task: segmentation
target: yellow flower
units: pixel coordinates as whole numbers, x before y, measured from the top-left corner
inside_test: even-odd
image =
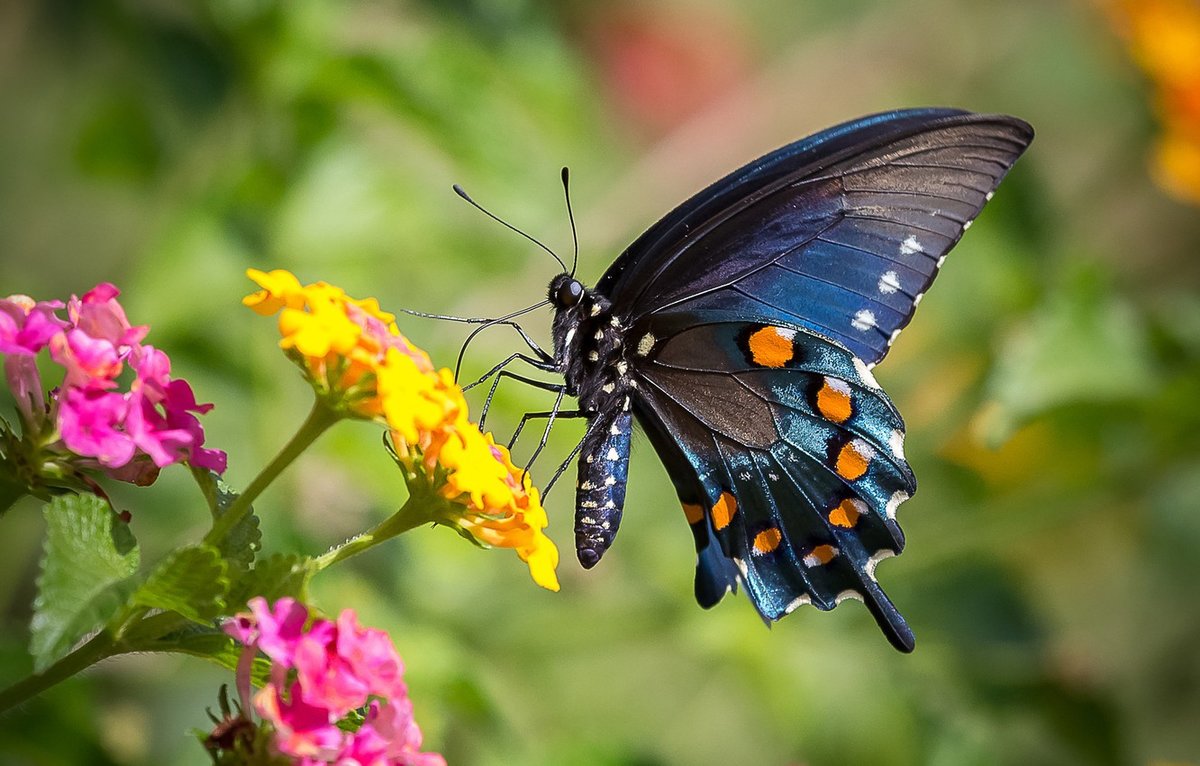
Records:
[[[478,542],[488,546],[512,548],[529,567],[531,576],[538,585],[553,591],[560,590],[555,572],[559,558],[557,548],[543,531],[548,524],[548,518],[540,503],[539,494],[522,469],[513,465],[507,449],[495,444],[490,434],[485,435],[469,424],[444,433],[444,439],[435,439],[423,453],[423,463],[428,466],[431,454],[436,454],[436,463],[448,472],[438,491],[448,501],[437,521],[469,534]],[[416,473],[417,481],[430,474]]]
[[[340,288],[321,282],[304,286],[288,271],[263,272],[251,269],[246,274],[263,289],[245,298],[243,303],[263,316],[279,312],[280,347],[300,366],[324,403],[347,416],[376,421],[390,429],[394,450],[413,491],[431,491],[440,498],[432,521],[454,527],[487,546],[512,548],[529,567],[533,580],[544,588],[559,590],[555,572],[559,552],[543,531],[548,523],[537,492],[522,470],[512,465],[508,452],[470,422],[466,400],[448,368],[436,370],[426,352],[412,345],[398,330],[392,314],[382,311],[376,299],[352,299]]]
[[[1125,37],[1133,57],[1149,76],[1155,88],[1154,102],[1164,125],[1164,134],[1159,140],[1153,156],[1154,177],[1163,188],[1181,198],[1200,205],[1200,4],[1194,0],[1106,0],[1114,23]]]

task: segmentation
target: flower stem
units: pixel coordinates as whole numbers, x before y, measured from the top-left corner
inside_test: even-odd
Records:
[[[429,498],[423,498],[424,502],[411,495],[404,505],[394,514],[371,530],[355,537],[315,559],[316,570],[320,571],[331,565],[363,552],[372,547],[423,524],[433,522],[435,517],[428,506]]]
[[[80,672],[90,666],[106,658],[118,653],[111,636],[107,631],[103,631],[41,673],[30,675],[0,692],[0,714],[26,701],[50,687]]]
[[[215,520],[212,528],[205,537],[203,543],[215,546],[250,513],[253,502],[278,476],[288,466],[327,429],[339,419],[340,415],[318,399],[304,422],[290,440],[230,506],[227,511]]]

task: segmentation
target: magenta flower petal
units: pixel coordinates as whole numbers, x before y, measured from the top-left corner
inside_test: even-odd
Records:
[[[369,691],[368,681],[357,676],[346,662],[333,651],[333,642],[307,636],[297,643],[294,656],[298,679],[301,684],[306,701],[328,708],[338,717],[342,717],[350,711],[367,703]]]
[[[257,624],[259,633],[258,646],[272,660],[288,668],[294,667],[294,656],[296,644],[305,634],[304,627],[308,617],[308,611],[304,605],[290,598],[282,598],[276,601],[273,607],[268,606],[266,600],[257,596],[249,602],[250,609]],[[312,627],[320,632],[319,623],[325,622],[331,628],[329,622],[317,620]]]
[[[61,438],[68,449],[82,456],[95,458],[102,466],[118,468],[129,462],[136,449],[133,440],[126,434],[116,429],[124,419],[128,408],[126,400],[122,394],[106,392],[95,388],[70,388],[59,396],[59,426]]]
[[[285,701],[276,685],[268,684],[254,698],[255,708],[263,718],[271,722],[276,730],[275,746],[283,753],[295,756],[320,756],[327,758],[335,754],[341,747],[346,735],[336,725],[330,711],[322,707],[308,704],[302,697],[299,683],[293,683]]]
[[[24,422],[28,427],[39,431],[46,414],[43,390],[35,356],[26,354],[14,354],[5,356],[4,363],[5,378]]]
[[[130,326],[123,308],[116,299],[120,292],[112,283],[101,283],[84,295],[82,299],[73,297],[68,304],[68,315],[75,326],[93,338],[105,340],[116,347],[125,348],[139,344],[149,330],[148,326]]]
[[[0,300],[0,353],[7,354],[35,355],[48,344],[51,338],[67,326],[66,322],[58,318],[53,312],[64,305],[60,302],[36,302],[27,296],[15,295]]]
[[[109,341],[95,338],[75,327],[53,337],[49,343],[52,358],[66,369],[66,375],[62,385],[74,387],[92,387],[110,389],[116,385],[116,378],[122,370],[122,358],[116,347]]]
[[[360,627],[353,609],[345,609],[337,619],[337,651],[357,677],[369,680],[369,694],[387,697],[403,696],[408,692],[402,681],[404,666],[387,632]]]

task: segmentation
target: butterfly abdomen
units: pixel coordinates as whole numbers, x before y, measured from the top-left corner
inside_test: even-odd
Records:
[[[620,525],[625,498],[632,429],[632,416],[627,407],[589,422],[589,433],[584,443],[579,464],[576,503],[576,546],[578,559],[585,568],[590,568],[596,564],[611,545]]]

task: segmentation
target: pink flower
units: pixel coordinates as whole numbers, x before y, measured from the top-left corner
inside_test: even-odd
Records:
[[[5,355],[4,365],[6,382],[13,395],[26,427],[39,432],[45,417],[45,399],[35,357],[66,324],[53,313],[64,305],[60,302],[36,302],[27,296],[15,295],[0,300],[0,352]]]
[[[284,699],[276,685],[268,683],[254,698],[255,707],[263,717],[274,725],[277,737],[276,746],[281,752],[296,756],[316,756],[336,752],[342,745],[346,735],[336,726],[336,717],[331,720],[330,711],[322,707],[309,704],[305,699],[299,682],[294,682],[289,690],[288,699]]]
[[[123,308],[116,299],[120,292],[112,283],[101,283],[80,298],[72,297],[67,306],[68,314],[73,325],[80,330],[93,338],[106,341],[122,352],[140,343],[149,330],[148,326],[131,326],[127,319]]]
[[[272,607],[261,597],[250,601],[251,613],[238,615],[226,623],[223,630],[246,645],[248,658],[259,648],[272,660],[270,680],[254,698],[252,707],[276,730],[275,747],[281,754],[295,756],[303,766],[335,764],[343,766],[445,766],[440,754],[420,752],[422,740],[402,678],[403,664],[386,632],[360,627],[353,610],[344,610],[335,622],[318,618],[308,623],[308,609],[290,598],[279,599]],[[368,709],[364,722],[354,732],[338,726],[339,720],[365,704]],[[239,663],[239,689],[249,683],[250,661]]]
[[[50,339],[67,324],[55,315],[54,311],[63,307],[62,302],[36,302],[27,296],[21,295],[14,295],[0,300],[0,353],[7,355],[17,355],[34,356],[49,343]]]
[[[192,413],[203,414],[212,409],[212,404],[198,404],[190,385],[182,379],[170,380],[170,362],[165,354],[150,345],[139,348],[138,359],[133,363],[138,376],[131,386],[130,405],[126,428],[136,444],[160,467],[182,460],[222,473],[226,467],[225,452],[203,448],[204,432],[198,420]]]
[[[66,369],[63,387],[90,387],[108,389],[116,387],[116,379],[123,369],[123,356],[109,340],[95,338],[77,328],[71,328],[54,336],[49,343],[52,358]]]
[[[133,458],[136,448],[132,438],[117,428],[123,421],[128,409],[126,400],[121,394],[103,391],[97,388],[68,388],[59,395],[59,427],[63,443],[73,452],[82,456],[95,458],[102,466],[116,468],[124,466]]]
[[[370,694],[388,697],[406,695],[407,689],[401,680],[404,670],[404,666],[389,636],[383,631],[360,627],[353,610],[344,610],[337,620],[337,653],[348,665],[352,673],[361,678],[371,679]]]

